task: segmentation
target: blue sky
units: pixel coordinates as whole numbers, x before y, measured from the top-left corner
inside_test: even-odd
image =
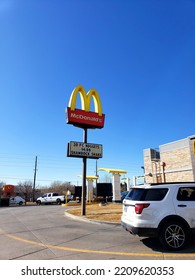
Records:
[[[35,157],[38,157],[37,185],[45,185],[57,180],[81,183],[82,159],[66,157],[67,143],[71,141],[83,141],[83,130],[67,124],[65,112],[72,91],[79,83],[87,90],[94,88],[98,91],[106,117],[104,129],[88,130],[88,142],[103,144],[103,158],[98,160],[98,167],[119,168],[128,171],[127,176],[142,175],[143,148],[155,148],[163,144],[184,138],[195,133],[194,117],[193,117],[195,98],[195,1],[184,0],[49,0],[0,0],[0,127],[1,131],[0,144],[0,181],[11,183],[33,179]],[[89,159],[87,175],[95,175],[96,160]],[[101,177],[107,176],[103,171]]]

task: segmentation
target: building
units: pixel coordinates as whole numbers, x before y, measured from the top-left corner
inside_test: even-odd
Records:
[[[144,159],[145,181],[148,183],[173,182],[191,182],[191,181],[195,182],[195,135],[183,139],[162,145],[157,149],[153,149],[149,148],[144,150]]]
[[[12,185],[8,184],[10,185],[3,185],[1,190],[0,191],[1,192],[0,197],[5,198],[14,196],[14,191],[15,187],[16,186]]]

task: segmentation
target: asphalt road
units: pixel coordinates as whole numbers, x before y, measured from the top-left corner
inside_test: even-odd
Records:
[[[185,250],[175,253],[165,252],[157,239],[141,238],[131,235],[123,230],[120,225],[90,223],[72,219],[65,216],[64,212],[68,208],[56,205],[44,205],[42,206],[21,206],[0,208],[0,259],[3,260],[91,260],[126,260],[131,259],[136,260],[141,259],[168,260],[195,259],[195,240],[193,240]]]

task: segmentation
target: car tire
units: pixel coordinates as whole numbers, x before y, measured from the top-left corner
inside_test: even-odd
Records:
[[[56,202],[58,205],[61,205],[61,200],[59,199],[57,199]]]
[[[169,221],[165,223],[160,230],[159,237],[159,239],[163,246],[167,249],[171,251],[175,251],[183,249],[186,245],[188,241],[189,237],[188,236],[188,232],[186,227],[182,222],[178,221]]]
[[[37,205],[41,205],[41,201],[39,200],[36,201]]]
[[[19,203],[19,205],[20,207],[23,203],[21,200]]]

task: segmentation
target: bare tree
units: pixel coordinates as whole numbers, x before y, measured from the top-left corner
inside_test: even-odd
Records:
[[[49,190],[52,192],[58,192],[60,194],[66,194],[66,193],[68,190],[72,192],[70,193],[74,192],[74,186],[71,185],[71,182],[63,182],[59,181],[55,181],[50,185]]]
[[[19,182],[17,186],[15,187],[15,191],[16,195],[19,195],[24,197],[26,201],[30,201],[32,200],[33,192],[32,193],[33,188],[32,188],[33,186],[32,181],[26,181],[24,182]]]

